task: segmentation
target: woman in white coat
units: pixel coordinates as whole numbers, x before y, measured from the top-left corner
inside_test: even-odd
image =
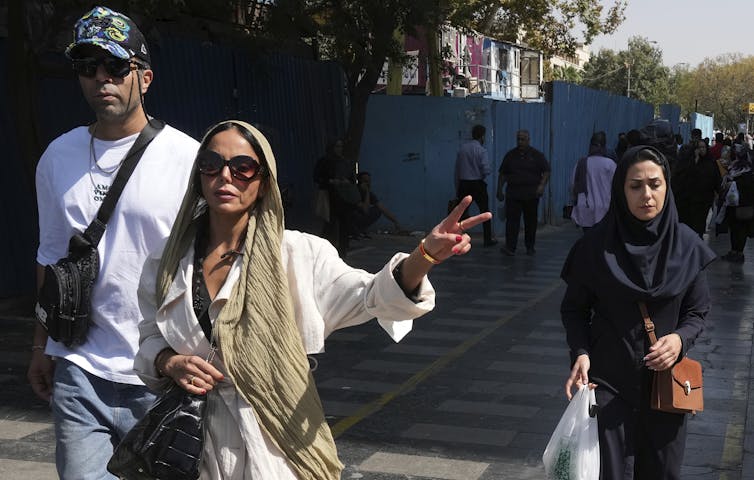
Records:
[[[363,323],[374,317],[396,342],[411,330],[411,320],[434,308],[434,291],[425,276],[436,263],[469,251],[472,243],[464,230],[490,219],[489,212],[458,222],[471,200],[468,196],[432,231],[411,254],[397,253],[376,276],[346,265],[327,241],[305,233],[284,230],[283,211],[273,153],[264,135],[245,122],[230,120],[212,127],[202,141],[183,204],[165,248],[151,255],[144,267],[139,294],[142,315],[140,346],[134,366],[146,385],[160,391],[174,382],[191,393],[210,395],[200,478],[213,479],[339,479],[342,467],[315,387],[306,354],[323,351],[325,338],[336,329]]]

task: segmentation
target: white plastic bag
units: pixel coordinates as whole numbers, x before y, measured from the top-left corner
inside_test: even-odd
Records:
[[[729,186],[726,195],[726,204],[729,206],[738,206],[739,202],[739,192],[737,186],[736,181],[732,181]]]
[[[574,396],[567,407],[548,443],[543,455],[543,462],[548,480],[599,480],[600,456],[597,423],[597,418],[589,416],[590,406],[596,404],[594,392],[584,385]]]
[[[723,223],[725,219],[726,211],[726,205],[718,206],[716,204],[713,208],[713,219],[711,223],[718,224],[718,225]]]

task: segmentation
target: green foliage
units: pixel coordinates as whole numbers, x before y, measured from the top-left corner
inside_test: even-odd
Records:
[[[608,2],[597,0],[455,0],[446,2],[450,6],[448,20],[454,25],[471,28],[493,38],[518,43],[522,41],[542,51],[547,58],[556,55],[572,55],[579,40],[573,33],[580,31],[583,43],[589,44],[596,35],[611,33],[622,23],[627,0],[612,0]],[[610,4],[609,9],[602,4]]]
[[[400,61],[404,59],[403,45],[398,43],[393,35],[396,30],[417,35],[416,27],[435,24],[438,17],[436,2],[427,0],[388,0],[381,2],[365,0],[338,1],[324,0],[278,0],[271,12],[268,31],[281,43],[303,42],[312,48],[318,58],[335,60],[341,63],[349,79],[350,86],[354,87],[363,73],[382,68],[385,59]]]
[[[156,20],[169,20],[174,21],[193,17],[225,22],[230,22],[236,9],[246,3],[255,3],[236,0],[110,0],[101,4],[130,16],[136,21],[143,32],[149,37],[149,26]],[[24,16],[26,20],[26,38],[35,38],[30,47],[38,54],[47,51],[60,52],[69,42],[74,23],[79,17],[98,3],[90,0],[57,0],[53,3],[40,0],[24,1]]]
[[[428,32],[437,32],[445,16],[445,9],[435,0],[385,0],[378,2],[370,0],[278,0],[270,13],[267,31],[276,38],[279,45],[300,44],[307,45],[318,59],[331,59],[339,62],[345,72],[351,103],[348,130],[346,134],[345,154],[353,159],[358,156],[366,115],[366,106],[369,96],[376,86],[379,75],[386,60],[391,60],[399,63],[405,60],[404,46],[397,39],[396,32],[408,33],[420,37]]]
[[[627,84],[627,69],[619,54],[609,49],[602,49],[596,54],[592,54],[589,61],[585,64],[582,79],[582,84],[588,87],[607,91],[621,95],[625,95]]]
[[[552,69],[552,80],[561,80],[573,83],[582,83],[582,72],[581,72],[572,66],[560,67],[562,66],[553,66]]]
[[[448,22],[458,28],[477,31],[493,38],[517,42],[522,34],[523,40],[535,48],[542,49],[546,57],[555,54],[573,54],[577,41],[573,33],[581,25],[583,38],[587,43],[600,33],[611,33],[622,22],[626,0],[615,0],[610,9],[605,9],[600,0],[386,0],[379,2],[368,0],[280,0],[275,4],[270,21],[270,31],[282,41],[303,41],[315,48],[321,57],[335,59],[341,62],[349,75],[359,74],[374,54],[386,54],[390,59],[399,60],[403,48],[392,39],[393,29],[414,35],[419,30],[436,31],[439,25]],[[375,63],[381,65],[384,58]]]
[[[588,87],[608,91],[620,95],[627,95],[655,105],[668,102],[670,98],[670,70],[662,64],[662,52],[660,48],[653,45],[647,39],[640,37],[630,37],[628,44],[628,49],[617,52],[607,49],[603,49],[591,57],[590,61],[585,65],[582,84]]]
[[[748,114],[743,107],[754,101],[754,56],[744,57],[739,54],[725,54],[712,59],[708,58],[694,69],[676,68],[675,95],[682,108],[682,112],[686,114],[696,111],[700,113],[714,116],[716,128],[736,132],[738,123],[744,123]]]
[[[419,37],[437,34],[441,26],[447,22],[460,29],[474,30],[496,39],[518,42],[520,34],[532,47],[542,49],[546,57],[556,53],[573,54],[576,40],[572,33],[577,24],[583,26],[582,36],[588,43],[596,34],[612,32],[623,19],[626,0],[612,0],[613,4],[605,13],[601,0],[380,0],[276,0],[266,29],[281,45],[292,42],[307,45],[319,59],[332,59],[338,61],[346,73],[351,100],[351,114],[345,153],[354,156],[358,152],[368,97],[375,87],[381,69],[386,59],[400,63],[404,58],[403,45],[396,41],[395,31]],[[429,53],[430,59],[420,59],[435,67],[442,59],[439,51]]]

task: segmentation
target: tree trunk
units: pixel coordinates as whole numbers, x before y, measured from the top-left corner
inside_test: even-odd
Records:
[[[439,28],[431,26],[425,29],[425,33],[428,50],[428,55],[429,73],[428,77],[429,87],[429,95],[434,96],[443,96],[444,92],[442,86],[442,64],[443,60],[439,49],[438,34]]]
[[[389,95],[402,95],[402,91],[403,87],[402,83],[403,79],[403,65],[399,62],[389,60],[389,64],[387,84],[387,89],[386,93]],[[404,45],[405,35],[400,30],[396,29],[392,37],[397,41],[399,45]]]
[[[375,65],[378,61],[373,61],[371,66],[367,70],[363,77],[356,83],[354,88],[350,90],[351,106],[344,150],[345,156],[358,162],[359,153],[365,126],[367,109],[369,97],[376,86],[380,69],[379,71]],[[381,67],[382,63],[380,60],[379,64]]]

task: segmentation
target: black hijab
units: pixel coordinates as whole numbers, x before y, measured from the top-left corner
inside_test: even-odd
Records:
[[[648,146],[636,146],[627,150],[619,162],[613,177],[610,208],[600,223],[590,230],[573,246],[565,263],[561,276],[566,282],[576,281],[591,285],[600,291],[610,289],[639,300],[673,297],[684,292],[702,270],[715,258],[715,254],[689,227],[680,223],[670,185],[670,172],[667,160],[658,149]],[[654,218],[648,221],[642,221],[633,216],[629,210],[624,191],[624,186],[629,168],[636,163],[650,159],[662,167],[667,187],[664,206],[661,212]]]

